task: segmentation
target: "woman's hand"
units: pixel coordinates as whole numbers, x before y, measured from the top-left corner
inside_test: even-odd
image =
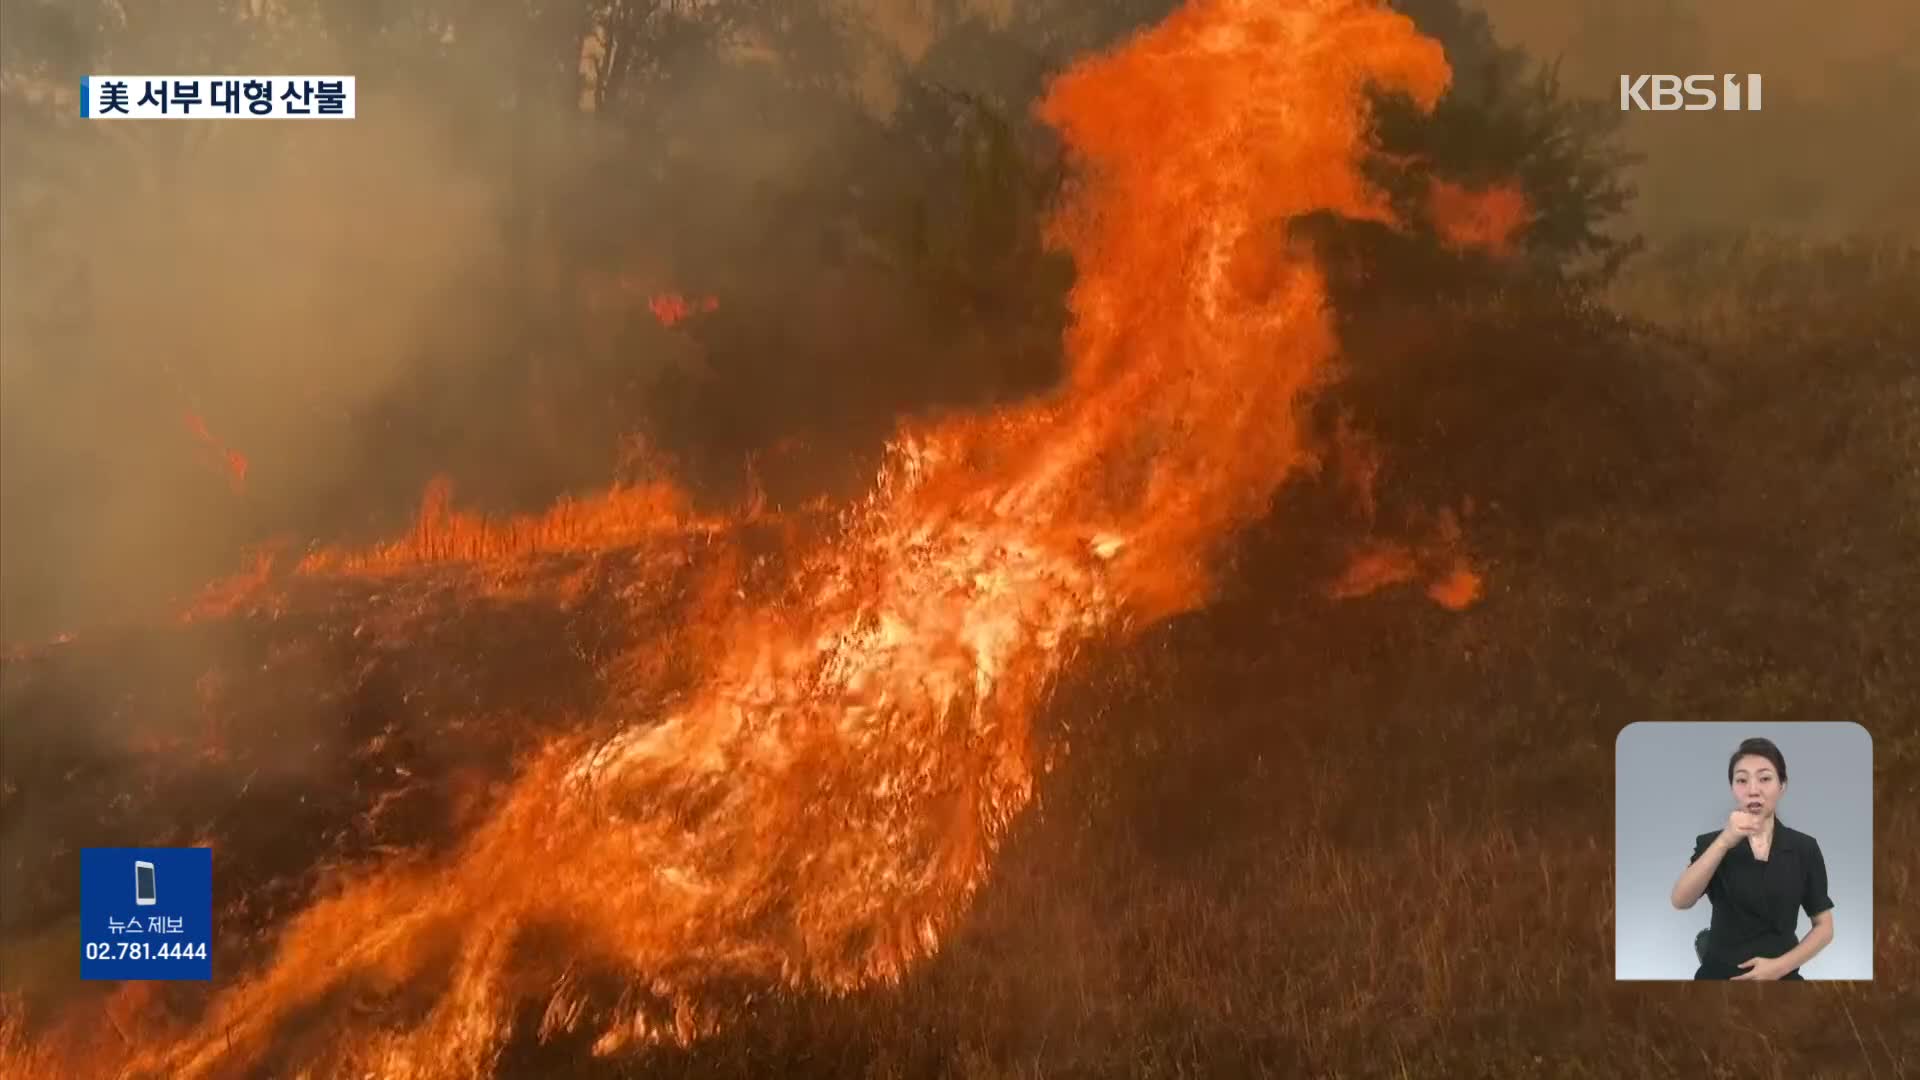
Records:
[[[1738,965],[1744,969],[1748,969],[1746,973],[1732,977],[1733,981],[1750,980],[1772,981],[1778,980],[1793,969],[1784,962],[1784,958],[1774,958],[1756,957]]]
[[[1729,816],[1727,825],[1716,841],[1724,850],[1729,851],[1738,846],[1740,842],[1758,833],[1760,829],[1760,816],[1736,808]]]

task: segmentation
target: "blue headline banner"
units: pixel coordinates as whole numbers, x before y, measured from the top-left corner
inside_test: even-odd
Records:
[[[356,112],[356,79],[352,76],[228,75],[87,75],[80,78],[80,117],[89,120],[139,119],[354,119]]]
[[[207,980],[211,979],[212,877],[210,848],[84,848],[81,852],[81,977],[86,980]]]

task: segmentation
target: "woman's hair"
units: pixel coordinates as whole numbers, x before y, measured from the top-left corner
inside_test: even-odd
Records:
[[[1787,770],[1783,754],[1772,741],[1764,738],[1748,738],[1741,743],[1739,747],[1729,760],[1728,769],[1728,784],[1732,783],[1735,767],[1739,760],[1748,756],[1759,756],[1768,760],[1774,767],[1779,779],[1783,784],[1787,782]]]

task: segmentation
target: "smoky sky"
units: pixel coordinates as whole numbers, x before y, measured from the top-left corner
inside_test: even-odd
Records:
[[[696,31],[663,23],[645,79],[645,122],[597,133],[580,111],[580,44],[590,4],[551,26],[517,24],[482,3],[373,8],[386,24],[315,26],[311,11],[359,11],[352,5],[298,7],[263,25],[258,5],[20,3],[5,8],[0,154],[4,208],[0,277],[0,639],[12,644],[162,611],[213,578],[240,569],[248,546],[382,540],[402,529],[430,479],[450,475],[462,505],[488,512],[528,511],[613,478],[622,434],[639,426],[626,394],[687,350],[647,316],[649,295],[674,288],[743,295],[746,280],[818,283],[772,226],[792,211],[764,193],[833,159],[834,119],[778,91],[773,61],[729,58]],[[80,123],[75,100],[79,74],[205,72],[355,74],[359,116],[347,122]]]
[[[238,565],[244,546],[273,540],[366,542],[396,533],[433,475],[450,474],[462,505],[527,511],[605,483],[658,375],[698,361],[686,335],[650,323],[647,293],[678,288],[721,297],[735,351],[766,357],[744,380],[759,395],[709,395],[720,411],[666,417],[686,433],[739,430],[738,448],[786,434],[774,420],[804,402],[818,428],[870,431],[918,384],[966,383],[1008,351],[988,341],[964,362],[924,358],[897,266],[824,227],[855,211],[880,219],[927,187],[874,148],[908,143],[868,129],[900,101],[899,73],[921,60],[956,87],[1030,93],[1043,56],[1105,42],[1169,4],[1135,0],[1096,11],[1056,0],[848,0],[866,38],[854,47],[796,19],[803,5],[753,4],[786,39],[744,36],[724,64],[702,34],[662,21],[627,88],[636,116],[621,125],[594,124],[580,112],[579,43],[593,5],[541,5],[559,21],[520,23],[475,0],[409,5],[6,2],[0,10],[0,641],[19,642],[156,610]],[[1646,155],[1632,225],[1660,235],[1704,225],[1839,232],[1920,226],[1920,125],[1913,120],[1920,7],[1900,0],[1718,4],[1654,0],[1484,0],[1499,37],[1560,65],[1569,90],[1609,99],[1620,71],[1756,71],[1768,80],[1764,113],[1632,115],[1626,141]],[[215,72],[356,74],[360,117],[345,123],[82,124],[73,112],[79,74]],[[990,57],[952,20],[977,15],[971,31],[1032,24],[1039,11],[1052,35]],[[810,63],[850,80],[867,116],[797,92]],[[1058,347],[1044,326],[1033,350]]]
[[[18,216],[7,238],[3,473],[7,623],[49,629],[142,608],[176,591],[192,575],[225,571],[253,521],[284,517],[290,501],[323,499],[338,485],[364,481],[369,471],[356,450],[353,416],[400,384],[424,350],[482,348],[490,333],[487,298],[499,271],[495,193],[452,163],[426,118],[386,108],[361,122],[310,125],[297,134],[266,124],[79,125],[22,133],[9,140],[11,198],[44,204]]]
[[[1762,112],[1633,113],[1625,118],[1624,141],[1647,158],[1634,174],[1640,191],[1631,222],[1655,238],[1694,229],[1756,228],[1826,236],[1893,231],[1920,234],[1920,4],[1905,0],[1740,0],[1478,0],[1502,41],[1522,47],[1546,63],[1557,60],[1567,89],[1618,103],[1618,75],[1633,73],[1760,73],[1766,94]]]

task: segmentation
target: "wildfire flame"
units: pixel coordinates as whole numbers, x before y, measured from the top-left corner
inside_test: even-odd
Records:
[[[462,1077],[488,1074],[519,1002],[548,998],[546,1032],[582,1024],[581,993],[545,941],[564,940],[569,959],[625,974],[646,1001],[600,1025],[595,1049],[697,1037],[729,1017],[726,987],[780,985],[838,991],[897,977],[939,947],[985,874],[998,841],[1032,797],[1037,763],[1029,726],[1053,679],[1079,646],[1205,602],[1210,548],[1267,509],[1274,489],[1306,461],[1295,406],[1324,376],[1334,344],[1319,267],[1287,237],[1290,219],[1317,211],[1386,221],[1388,200],[1362,177],[1369,84],[1401,91],[1430,110],[1450,78],[1440,47],[1402,17],[1364,0],[1199,0],[1114,53],[1085,62],[1055,81],[1039,110],[1073,150],[1081,179],[1049,235],[1077,260],[1067,384],[1053,399],[901,431],[867,498],[849,509],[833,542],[797,554],[783,603],[710,612],[723,648],[702,688],[666,717],[634,715],[611,741],[564,741],[528,765],[496,813],[444,864],[392,866],[351,883],[292,919],[266,969],[224,990],[190,1032],[150,1041],[122,1073],[184,1077],[243,1074],[266,1063],[394,1077]],[[418,557],[510,557],[528,534],[465,525],[471,549],[424,540],[353,560],[319,559],[308,572],[366,568]],[[369,1017],[353,1000],[390,1001],[405,988],[408,1004]],[[674,505],[649,496],[635,518],[655,525]]]
[[[187,428],[210,461],[226,471],[234,494],[244,494],[249,463],[247,458],[239,452],[226,447],[210,433],[203,418],[192,412],[187,412],[184,417]]]
[[[710,313],[718,309],[718,298],[711,296],[692,300],[677,291],[652,296],[649,300],[649,308],[657,321],[664,327],[670,328],[696,313]]]
[[[1531,203],[1517,185],[1509,183],[1476,190],[1442,179],[1434,179],[1428,193],[1428,213],[1439,235],[1446,244],[1458,250],[1480,250],[1498,257],[1511,257],[1515,252],[1517,243],[1532,219]]]
[[[1384,588],[1428,577],[1427,597],[1440,606],[1457,611],[1469,607],[1481,596],[1482,578],[1462,550],[1462,533],[1456,517],[1450,512],[1442,512],[1431,538],[1418,546],[1401,540],[1370,539],[1353,550],[1344,574],[1327,588],[1327,596],[1338,600],[1368,595]]]

